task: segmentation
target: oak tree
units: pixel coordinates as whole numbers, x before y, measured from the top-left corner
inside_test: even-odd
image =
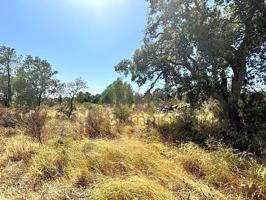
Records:
[[[142,47],[135,51],[132,60],[126,59],[121,61],[115,68],[117,72],[122,73],[126,75],[131,74],[132,80],[137,82],[141,86],[151,80],[151,86],[148,92],[153,89],[158,81],[164,81],[166,85],[173,88],[181,95],[185,95],[190,99],[192,103],[199,103],[204,101],[211,97],[215,98],[221,101],[228,116],[234,130],[238,131],[243,127],[238,112],[240,95],[244,88],[249,87],[252,82],[260,82],[259,84],[265,91],[265,79],[266,71],[265,67],[266,31],[266,8],[264,0],[162,0],[148,0],[150,6],[148,20]]]

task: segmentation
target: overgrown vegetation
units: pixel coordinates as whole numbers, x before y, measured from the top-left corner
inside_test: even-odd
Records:
[[[129,121],[129,119],[133,112],[133,110],[129,105],[125,104],[123,106],[123,104],[121,105],[116,105],[113,112],[115,117],[120,121],[120,122],[125,123]]]
[[[115,133],[114,129],[115,125],[116,125],[114,120],[112,121],[111,117],[111,113],[107,110],[101,107],[94,107],[90,109],[85,120],[85,129],[86,135],[87,133],[89,137],[92,138],[102,137],[111,138],[115,137],[117,133]]]
[[[101,95],[100,102],[106,104],[114,105],[127,104],[131,104],[134,102],[134,98],[133,91],[130,85],[126,83],[119,79],[118,79],[115,81],[105,89]]]
[[[86,91],[87,85],[85,81],[79,78],[67,83],[62,83],[56,78],[57,72],[48,61],[38,57],[28,56],[19,56],[14,48],[0,45],[0,104],[4,107],[0,107],[0,199],[41,199],[136,200],[206,199],[243,200],[266,200],[266,78],[266,43],[265,16],[266,6],[264,0],[218,0],[214,1],[202,0],[147,0],[149,7],[148,19],[142,46],[134,54],[131,60],[125,59],[115,66],[116,72],[131,76],[131,80],[142,86],[150,82],[145,94],[136,93],[130,84],[119,78],[111,84],[100,94],[93,95]]]
[[[10,128],[1,126],[0,131],[0,172],[1,176],[0,187],[0,199],[16,199],[20,198],[31,199],[111,199],[181,199],[266,199],[266,186],[265,165],[253,155],[229,148],[216,141],[209,138],[214,132],[220,129],[220,122],[215,120],[217,115],[211,112],[211,107],[217,107],[214,101],[192,115],[187,109],[184,113],[168,113],[169,120],[174,119],[174,123],[167,129],[163,129],[161,123],[167,123],[155,119],[155,127],[132,120],[130,124],[126,123],[120,123],[112,113],[115,109],[91,104],[85,112],[79,107],[75,115],[80,116],[72,119],[64,118],[58,118],[56,109],[50,108],[45,112],[43,108],[25,115],[30,117],[30,127],[37,128],[36,133],[41,133],[41,144],[35,137],[29,137],[29,130],[20,125],[15,128],[16,132],[12,135],[6,135],[5,130]],[[155,133],[158,129],[169,138],[179,141],[179,145],[172,145]],[[145,120],[140,112],[134,112],[133,115]],[[203,147],[201,142],[205,137],[209,139]],[[192,140],[201,146],[187,141]],[[203,122],[208,125],[201,128]],[[153,114],[163,116],[160,112]],[[170,115],[176,115],[172,119]],[[40,119],[36,125],[36,119]]]
[[[234,140],[252,129],[252,125],[244,121],[240,113],[246,108],[241,108],[241,95],[248,97],[249,92],[255,93],[263,92],[263,97],[265,102],[266,69],[265,64],[265,50],[266,46],[265,33],[266,32],[264,24],[266,23],[265,12],[266,8],[265,1],[261,0],[254,1],[250,0],[237,1],[239,0],[215,1],[201,0],[191,1],[187,0],[183,1],[169,0],[148,0],[150,7],[148,20],[145,31],[144,43],[140,48],[136,50],[131,60],[125,59],[115,66],[116,71],[125,75],[130,75],[132,80],[136,82],[140,87],[148,82],[152,82],[147,92],[151,92],[156,86],[156,82],[164,82],[166,89],[170,89],[171,96],[185,97],[193,107],[200,107],[203,103],[211,98],[218,100],[221,104],[224,115],[230,125],[227,141]],[[241,148],[245,145],[235,143],[236,147]],[[256,139],[249,134],[246,134],[254,141]]]
[[[42,135],[45,124],[47,120],[47,111],[45,110],[37,109],[37,110],[27,113],[23,118],[23,123],[25,127],[26,131],[26,134],[36,139],[41,143],[42,141]]]

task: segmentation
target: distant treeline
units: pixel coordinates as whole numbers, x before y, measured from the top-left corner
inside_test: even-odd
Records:
[[[91,103],[115,105],[124,104],[132,105],[134,103],[141,104],[151,102],[157,102],[157,103],[169,100],[173,97],[169,89],[165,88],[161,89],[156,89],[153,94],[145,95],[134,92],[130,84],[124,82],[120,79],[116,80],[111,84],[100,94],[93,95],[86,90],[87,86],[85,81],[80,78],[68,83],[64,83],[56,78],[58,71],[54,70],[51,64],[46,60],[28,55],[24,56],[18,55],[15,49],[5,46],[0,46],[0,103],[7,107],[13,106],[18,106],[30,108],[34,108],[43,105],[41,104],[52,105],[61,104],[65,102],[69,102],[70,106],[75,102],[82,103],[88,102]]]

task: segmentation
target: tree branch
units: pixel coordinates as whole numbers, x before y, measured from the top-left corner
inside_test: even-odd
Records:
[[[162,71],[153,82],[150,87],[145,93],[144,96],[146,96],[149,92],[150,94],[150,92],[155,86],[155,85],[160,78],[162,76],[164,72]]]

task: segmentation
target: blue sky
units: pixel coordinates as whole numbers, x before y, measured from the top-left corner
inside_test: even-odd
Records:
[[[145,0],[1,0],[0,25],[0,43],[15,48],[19,54],[38,56],[49,61],[55,69],[59,71],[58,78],[63,81],[69,81],[81,76],[87,82],[89,87],[89,91],[93,93],[99,93],[108,85],[119,76],[114,70],[114,65],[124,58],[131,58],[134,50],[140,47],[144,32],[146,21],[148,8]]]

